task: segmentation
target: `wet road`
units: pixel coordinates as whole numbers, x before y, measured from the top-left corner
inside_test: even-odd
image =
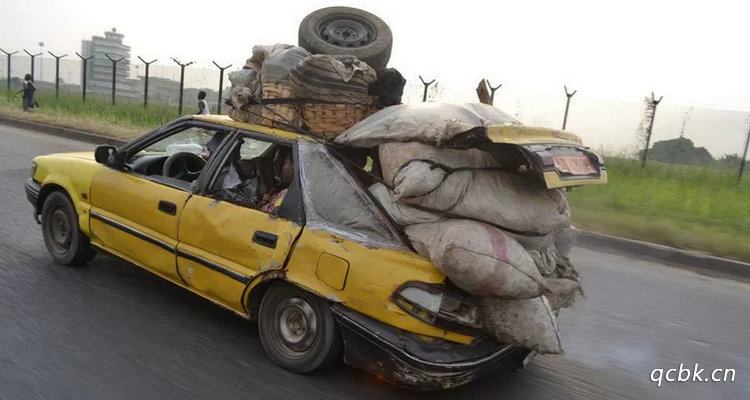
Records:
[[[57,266],[50,261],[22,187],[30,172],[30,159],[37,154],[93,149],[90,144],[0,126],[0,257],[0,399],[239,399],[431,398],[437,394],[401,391],[344,365],[311,375],[301,376],[276,368],[265,356],[254,325],[190,293],[114,257],[99,255],[87,267],[76,269]],[[527,369],[518,373],[503,371],[466,386],[438,394],[443,398],[479,399],[520,398],[547,399],[662,398],[685,399],[750,399],[750,284],[706,277],[670,267],[586,249],[574,249],[573,258],[584,275],[588,298],[560,315],[560,329],[566,355],[538,357]],[[714,368],[736,369],[735,382],[664,382],[660,388],[648,378],[654,368],[678,368],[681,362],[690,369],[698,362],[706,379]]]

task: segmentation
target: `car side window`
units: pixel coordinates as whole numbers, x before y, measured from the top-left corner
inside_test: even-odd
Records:
[[[300,154],[302,184],[307,227],[314,229],[322,229],[334,232],[347,238],[380,247],[405,248],[404,244],[387,219],[341,163],[329,153],[325,146],[310,142],[301,142],[299,146]]]
[[[292,150],[290,146],[269,142],[242,135],[231,146],[207,192],[211,197],[271,214],[277,213],[294,178],[294,166]]]
[[[134,153],[125,163],[129,170],[159,182],[187,189],[198,177],[205,166],[208,159],[229,132],[229,130],[210,129],[202,127],[192,126],[177,131],[145,146]]]

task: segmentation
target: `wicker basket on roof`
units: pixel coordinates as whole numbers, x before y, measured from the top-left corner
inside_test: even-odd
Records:
[[[302,105],[301,109],[304,122],[310,131],[322,135],[328,139],[332,139],[362,120],[372,114],[377,110],[370,105],[358,104],[327,104],[323,103],[315,104],[308,103]]]
[[[298,127],[301,126],[301,121],[298,104],[269,104],[267,105],[257,105],[251,106],[251,113],[254,114],[254,122],[265,126],[288,129],[290,125]],[[293,102],[293,91],[288,81],[279,81],[264,83],[262,88],[261,103],[263,99],[289,99]]]

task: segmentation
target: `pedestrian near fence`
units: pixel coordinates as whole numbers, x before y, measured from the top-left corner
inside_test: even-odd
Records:
[[[31,112],[31,108],[38,107],[38,103],[35,99],[35,94],[36,88],[33,82],[32,78],[30,74],[26,74],[24,77],[23,86],[19,93],[23,93],[22,102],[22,107],[25,112]]]
[[[205,100],[206,96],[206,92],[204,91],[199,91],[198,96],[198,114],[201,115],[209,115],[210,113],[210,108],[207,101]]]

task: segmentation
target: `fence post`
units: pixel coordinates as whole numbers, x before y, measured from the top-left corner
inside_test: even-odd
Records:
[[[26,53],[26,54],[30,56],[31,60],[30,68],[30,72],[32,83],[34,80],[35,61],[35,57],[36,57],[42,54],[41,52],[36,54],[33,54],[29,52],[25,49],[22,50]]]
[[[573,91],[572,93],[568,92],[567,86],[564,86],[565,93],[567,98],[565,111],[563,124],[562,126],[562,130],[565,130],[566,128],[567,119],[568,115],[570,102],[572,97],[577,93],[577,90]]]
[[[491,92],[490,99],[490,105],[494,105],[495,92],[503,86],[502,84],[497,85],[499,86],[493,87],[491,84],[487,79],[487,83],[489,87]]]
[[[145,69],[144,90],[144,107],[147,107],[148,92],[149,74],[149,68],[151,64],[157,61],[157,59],[155,59],[149,62],[145,61],[144,59],[139,56],[138,57],[145,65]]]
[[[662,95],[659,100],[656,100],[653,91],[651,94],[651,99],[650,103],[652,107],[652,113],[648,131],[647,134],[647,141],[642,160],[642,168],[645,167],[645,162],[646,164],[648,150],[650,145],[650,141],[655,117],[657,105],[662,101],[663,97]]]
[[[180,66],[181,71],[180,75],[179,98],[178,117],[182,115],[183,101],[184,79],[184,72],[186,67],[194,63],[193,61],[186,63],[182,63],[176,59],[172,58],[173,61]]]
[[[7,57],[7,90],[10,91],[11,89],[11,57],[12,55],[17,53],[19,51],[8,52],[3,49],[0,48],[0,51],[6,55]]]
[[[224,71],[228,68],[232,66],[231,64],[224,67],[219,66],[215,61],[211,61],[220,71],[219,84],[218,95],[217,110],[217,114],[221,114],[221,110],[223,90],[223,81]]]
[[[87,62],[94,57],[93,55],[88,57],[84,57],[80,54],[78,52],[74,53],[81,59],[83,63],[82,84],[82,99],[85,104],[86,99],[86,95],[87,75]]]
[[[104,55],[112,62],[112,103],[113,107],[115,105],[116,89],[116,67],[117,63],[118,63],[124,59],[124,57],[120,57],[119,59],[114,59],[107,54]]]
[[[58,56],[53,53],[49,51],[48,52],[49,54],[55,58],[55,99],[59,98],[59,67],[60,59],[65,57],[68,55],[66,54],[59,56]]]
[[[427,92],[430,85],[432,85],[435,81],[435,79],[429,82],[425,82],[425,80],[420,75],[419,77],[422,82],[424,86],[423,99],[423,100],[421,101],[426,102],[427,98]]]
[[[743,175],[748,151],[748,147],[750,144],[750,128],[748,128],[748,134],[747,136],[743,154],[740,165],[738,180],[738,182],[741,181]]]

